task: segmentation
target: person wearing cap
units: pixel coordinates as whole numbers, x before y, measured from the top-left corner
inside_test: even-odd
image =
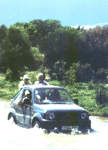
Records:
[[[35,83],[35,85],[50,85],[44,80],[44,76],[43,73],[39,73],[37,77],[38,82],[37,80]]]
[[[18,87],[19,91],[23,88],[24,85],[31,85],[33,83],[29,82],[29,76],[28,75],[24,75],[23,77],[23,81],[20,81],[19,85],[19,89]]]

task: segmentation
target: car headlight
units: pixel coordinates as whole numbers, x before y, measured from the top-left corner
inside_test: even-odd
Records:
[[[87,113],[81,113],[81,118],[83,119],[87,118]]]
[[[55,114],[52,112],[47,112],[46,115],[46,119],[54,120],[53,119],[55,118]]]

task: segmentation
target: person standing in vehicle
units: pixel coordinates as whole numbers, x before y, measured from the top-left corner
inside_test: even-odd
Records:
[[[50,85],[44,80],[44,76],[43,73],[39,73],[37,77],[38,82],[37,80],[35,83],[35,85]]]
[[[29,82],[29,76],[28,75],[24,75],[23,77],[23,81],[20,81],[18,89],[19,89],[19,92],[23,87],[25,85],[31,85],[33,83]]]

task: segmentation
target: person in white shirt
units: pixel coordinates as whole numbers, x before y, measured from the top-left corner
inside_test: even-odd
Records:
[[[37,77],[38,82],[37,80],[35,83],[35,85],[50,85],[44,80],[44,76],[43,73],[39,73]]]
[[[23,78],[22,82],[21,80],[18,87],[19,92],[23,87],[25,85],[31,85],[33,83],[29,82],[29,76],[28,75],[24,75]]]

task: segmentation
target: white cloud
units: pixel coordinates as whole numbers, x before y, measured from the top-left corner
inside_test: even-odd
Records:
[[[97,26],[102,26],[100,27],[107,26],[108,26],[108,23],[99,23],[101,24],[89,25],[80,25],[80,29],[81,28],[87,29],[86,30],[91,28],[92,29],[96,27]],[[75,25],[77,26],[72,26],[72,28],[78,28],[79,25]]]

